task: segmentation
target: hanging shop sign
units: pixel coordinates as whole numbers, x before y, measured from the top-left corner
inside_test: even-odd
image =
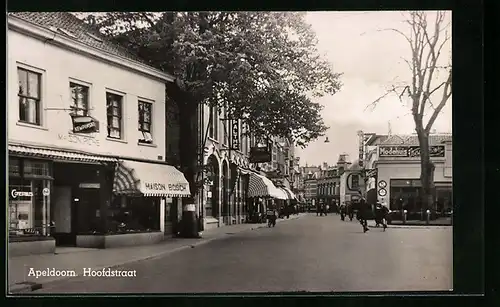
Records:
[[[358,158],[359,162],[358,162],[360,167],[363,167],[364,157],[364,133],[361,129],[359,132],[358,130],[358,150],[359,154]]]
[[[379,146],[379,157],[404,157],[413,158],[420,157],[420,146],[412,146],[399,145],[395,146]],[[430,157],[445,157],[445,145],[436,145],[434,146],[430,146],[429,149]]]
[[[268,146],[260,146],[256,147],[252,147],[250,150],[250,163],[260,163],[271,162],[271,153]]]
[[[99,121],[94,118],[90,116],[74,116],[73,114],[72,118],[73,128],[73,132],[76,133],[94,133],[99,132]]]
[[[231,124],[231,138],[232,142],[231,147],[233,150],[238,150],[240,149],[239,130],[239,123],[237,120],[233,120]]]

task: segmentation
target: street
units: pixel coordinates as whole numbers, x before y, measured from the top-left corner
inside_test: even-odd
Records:
[[[193,248],[184,250],[157,258],[133,263],[114,270],[135,271],[135,277],[76,277],[52,283],[33,293],[182,293],[205,292],[270,292],[293,291],[399,291],[424,290],[450,290],[452,286],[452,227],[389,228],[385,233],[381,228],[372,228],[365,234],[358,222],[342,222],[338,215],[332,214],[325,217],[318,217],[313,213],[299,219],[278,224],[276,228],[264,228],[240,233]]]

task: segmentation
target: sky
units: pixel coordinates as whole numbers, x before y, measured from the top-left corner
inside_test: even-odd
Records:
[[[410,72],[406,62],[401,58],[410,59],[411,51],[408,42],[399,34],[393,31],[381,31],[385,29],[395,29],[409,34],[410,26],[404,23],[402,12],[372,11],[374,12],[307,12],[306,21],[311,24],[319,40],[318,47],[320,51],[330,62],[335,72],[343,73],[341,80],[343,86],[339,92],[332,96],[325,96],[314,100],[324,106],[322,114],[326,125],[331,128],[325,133],[330,142],[325,144],[323,136],[311,143],[304,149],[295,149],[302,165],[318,165],[324,162],[335,164],[340,153],[347,153],[353,162],[358,154],[358,130],[382,134],[387,134],[390,125],[393,134],[409,134],[415,132],[409,106],[406,101],[401,102],[397,96],[390,96],[381,101],[374,110],[365,108],[385,93],[393,85],[410,80]],[[451,97],[433,125],[436,132],[451,133],[452,126]],[[446,65],[451,59],[451,40],[443,48],[440,65]],[[440,84],[446,76],[444,71],[436,76],[435,85]],[[435,12],[428,12],[428,21],[434,21]],[[451,12],[447,12],[447,21],[451,21]],[[451,36],[451,26],[448,34]],[[433,110],[429,109],[426,114]]]

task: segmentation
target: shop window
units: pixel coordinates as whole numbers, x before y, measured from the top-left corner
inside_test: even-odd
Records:
[[[20,177],[21,175],[21,160],[17,158],[9,158],[9,162],[8,160],[9,166],[9,176]]]
[[[23,172],[23,176],[26,178],[44,178],[51,179],[50,165],[48,161],[25,160],[24,159]]]
[[[147,232],[160,231],[160,198],[156,197],[145,197],[141,196],[133,197],[113,196],[108,215],[108,234],[119,233]]]
[[[9,237],[36,236],[46,235],[50,232],[48,230],[49,219],[47,202],[48,198],[43,196],[43,189],[49,187],[49,182],[45,180],[29,180],[18,178],[9,178],[9,199],[8,208]]]

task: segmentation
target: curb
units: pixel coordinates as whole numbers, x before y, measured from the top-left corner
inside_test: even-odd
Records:
[[[8,293],[11,294],[16,294],[21,293],[32,292],[38,290],[42,288],[42,284],[33,282],[20,282],[22,283],[17,283],[11,286],[9,286],[9,290]]]
[[[226,233],[210,238],[203,239],[203,236],[200,241],[170,249],[145,257],[141,257],[140,259],[133,259],[110,265],[95,268],[98,270],[109,268],[111,269],[123,266],[129,264],[157,258],[177,252],[187,249],[194,248],[211,242],[215,240],[221,239],[230,236]],[[18,283],[13,285],[9,286],[9,294],[29,293],[40,289],[44,287],[48,287],[52,284],[64,281],[75,277],[69,277],[43,283],[27,282]],[[261,225],[257,225],[251,228],[245,229],[232,233],[235,234],[267,227],[267,224],[263,224]],[[302,217],[305,215],[301,215],[296,217],[279,221],[280,222],[289,221],[297,219]]]

